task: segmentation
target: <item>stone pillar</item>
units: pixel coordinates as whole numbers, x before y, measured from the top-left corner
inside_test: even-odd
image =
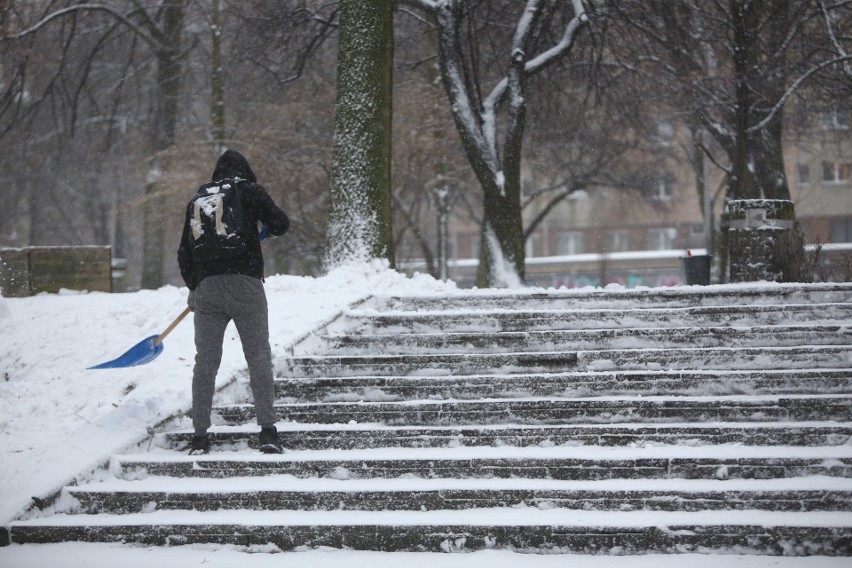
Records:
[[[801,236],[797,228],[793,202],[786,200],[756,200],[733,200],[728,203],[728,210],[730,219],[728,244],[731,282],[746,282],[759,281],[786,282],[801,281],[803,250]]]

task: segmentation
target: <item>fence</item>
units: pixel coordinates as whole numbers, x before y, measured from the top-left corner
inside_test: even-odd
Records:
[[[617,284],[630,288],[672,286],[686,283],[681,257],[687,254],[687,250],[668,250],[664,251],[635,251],[604,254],[593,253],[548,257],[527,257],[526,262],[526,282],[529,286],[578,288],[588,286],[605,286],[609,284]],[[845,281],[852,279],[852,242],[820,245],[806,245],[805,250],[812,263],[809,276],[816,282]],[[477,259],[461,259],[448,262],[449,278],[462,287],[474,286],[478,264]],[[425,270],[425,262],[400,263],[399,268],[408,274]],[[691,249],[694,255],[706,254],[705,249]]]

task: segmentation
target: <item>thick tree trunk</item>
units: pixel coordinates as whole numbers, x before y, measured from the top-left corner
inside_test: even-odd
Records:
[[[183,24],[186,11],[186,0],[167,0],[163,6],[163,19],[162,38],[164,45],[156,50],[157,70],[157,81],[154,93],[157,98],[155,102],[156,111],[154,117],[155,123],[152,128],[154,156],[149,166],[151,179],[145,188],[145,194],[154,196],[158,191],[156,179],[160,166],[157,155],[174,144],[175,139],[182,71],[181,58]],[[143,222],[143,253],[142,288],[158,288],[164,284],[164,260],[165,250],[163,218],[164,213],[161,200],[155,196],[144,201]]]
[[[391,120],[392,116],[393,0],[341,0],[335,128],[332,152],[331,199],[326,268],[373,258],[385,259],[394,267],[391,206]]]
[[[503,154],[502,180],[497,180],[497,191],[486,191],[484,213],[485,226],[481,248],[488,253],[484,256],[485,266],[481,263],[477,277],[479,286],[488,285],[503,287],[517,287],[523,285],[525,273],[525,242],[522,216],[521,195],[521,166],[522,144],[526,119],[525,67],[526,53],[516,45],[507,77],[508,104],[506,137]]]
[[[752,200],[761,199],[789,201],[790,195],[784,166],[782,113],[778,112],[775,117],[759,129],[754,128],[764,117],[758,113],[780,101],[787,85],[783,53],[761,54],[765,57],[780,58],[773,73],[755,77],[754,70],[759,68],[759,39],[785,31],[772,28],[762,30],[760,21],[763,11],[762,3],[746,0],[730,0],[733,34],[733,55],[735,88],[734,131],[735,138],[731,157],[732,171],[728,196],[731,200]],[[753,232],[752,238],[762,242],[746,246],[733,235],[728,235],[730,241],[731,277],[746,278],[739,273],[749,274],[740,267],[772,265],[772,277],[762,274],[760,278],[794,281],[802,278],[802,267],[804,263],[804,246],[792,203],[789,203],[789,218],[784,221],[792,225],[777,238],[770,233]],[[784,40],[783,35],[771,43],[782,45]],[[787,4],[777,6],[788,13]],[[787,19],[776,14],[782,21]]]
[[[757,183],[766,199],[790,200],[790,193],[786,177],[782,144],[783,140],[783,127],[781,119],[775,119],[762,129],[753,138],[754,166]]]
[[[481,287],[518,287],[523,285],[525,256],[522,219],[519,198],[516,191],[512,196],[509,191],[500,192],[492,190],[485,193],[484,206],[484,223],[481,237],[480,260],[477,276],[477,285]]]
[[[734,128],[733,155],[731,156],[732,170],[728,195],[728,199],[756,199],[760,197],[760,190],[757,186],[751,163],[751,137],[749,131],[752,101],[748,75],[753,55],[752,45],[756,12],[748,1],[732,0],[730,5],[733,28],[733,43],[734,91],[735,101],[733,122]]]

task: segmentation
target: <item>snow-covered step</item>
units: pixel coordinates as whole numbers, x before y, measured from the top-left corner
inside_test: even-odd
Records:
[[[731,395],[727,396],[680,396],[568,398],[484,399],[473,401],[452,401],[410,400],[395,402],[339,402],[275,404],[279,419],[299,422],[338,423],[360,422],[371,423],[417,425],[497,424],[504,423],[527,424],[548,424],[644,422],[662,423],[692,421],[698,423],[712,421],[766,422],[777,421],[836,421],[852,423],[852,395],[789,395],[785,396],[763,395]],[[253,421],[256,417],[254,404],[235,404],[217,407],[216,412],[227,425]]]
[[[669,349],[605,349],[574,352],[566,351],[503,353],[447,353],[380,355],[338,355],[288,357],[277,362],[276,375],[290,377],[312,377],[386,375],[456,375],[618,370],[690,370],[797,369],[842,368],[852,366],[852,345],[832,346],[804,345],[799,347],[776,347],[748,348],[726,347]]]
[[[380,297],[361,302],[276,362],[280,438],[287,451],[280,455],[260,454],[252,404],[232,397],[215,406],[210,455],[188,456],[191,428],[182,418],[133,452],[112,457],[110,467],[79,486],[66,488],[56,502],[0,529],[0,544],[76,540],[162,544],[272,544],[284,550],[318,546],[375,550],[471,550],[500,547],[526,551],[628,554],[737,551],[764,554],[852,554],[852,284],[759,284],[646,290],[520,291],[468,291],[437,297]],[[229,398],[243,390],[238,387],[222,394]]]
[[[709,552],[724,553],[736,548],[737,553],[803,555],[852,555],[852,541],[847,528],[852,525],[852,512],[821,512],[731,511],[727,510],[688,512],[656,511],[578,511],[573,509],[525,507],[427,511],[255,511],[235,510],[203,511],[161,511],[124,515],[60,515],[11,523],[8,529],[12,540],[21,544],[64,541],[115,542],[167,545],[194,544],[215,542],[227,545],[274,545],[283,550],[320,546],[360,550],[456,552],[500,548],[531,552],[593,553],[602,554]]]
[[[556,372],[577,369],[577,352],[551,352],[547,353],[492,353],[397,355],[370,355],[335,356],[331,355],[290,357],[278,360],[275,370],[278,376],[293,377],[319,377],[342,376],[434,374],[455,375],[468,375],[482,372],[499,373],[524,372]]]
[[[674,350],[662,349],[639,349],[582,351],[578,353],[578,366],[587,370],[625,369],[713,369],[732,370],[755,369],[811,369],[849,367],[852,363],[852,344],[841,346],[804,345],[797,347],[727,348],[687,348]]]
[[[786,326],[635,328],[483,333],[436,333],[369,335],[356,334],[346,335],[330,335],[322,337],[326,353],[337,355],[370,353],[375,354],[402,354],[440,352],[445,353],[488,353],[580,350],[703,347],[743,347],[819,345],[852,345],[852,324],[846,325],[808,325]]]
[[[278,422],[279,436],[284,447],[293,450],[341,450],[398,447],[403,448],[440,448],[505,446],[518,447],[566,445],[581,446],[626,446],[647,444],[670,445],[704,445],[737,444],[745,446],[838,446],[852,442],[852,422],[713,422],[697,424],[691,422],[659,424],[637,423],[607,424],[512,425],[508,424],[443,426],[390,426],[367,423],[330,424]],[[213,450],[232,448],[257,448],[257,427],[250,423],[239,426],[217,426],[210,430]],[[160,447],[181,452],[188,451],[192,434],[191,429],[160,434],[157,439]]]
[[[852,509],[852,482],[846,479],[821,476],[765,480],[723,480],[653,479],[586,481],[530,480],[526,479],[371,479],[365,480],[297,479],[287,476],[276,476],[226,479],[208,478],[178,478],[151,476],[131,481],[112,479],[68,488],[63,512],[90,514],[126,514],[164,510],[219,510],[223,509],[298,510],[425,511],[504,507],[566,508],[584,510],[633,511],[767,510],[776,511],[842,511]]]
[[[726,371],[709,369],[699,370],[606,371],[491,375],[385,376],[298,378],[281,377],[275,380],[277,396],[288,401],[323,401],[327,402],[390,401],[413,399],[443,400],[447,399],[516,398],[539,396],[581,397],[602,394],[616,395],[627,394],[655,395],[740,394],[852,393],[852,369],[799,369]]]
[[[488,478],[552,479],[559,480],[653,479],[771,479],[823,475],[852,479],[852,446],[700,446],[681,445],[641,447],[564,446],[550,447],[499,447],[408,448],[396,447],[358,450],[293,451],[280,455],[264,455],[246,448],[212,452],[204,457],[162,450],[153,453],[117,456],[113,458],[112,471],[116,476],[126,479],[139,479],[150,475],[161,476],[215,478],[279,475],[288,475],[300,478],[362,479],[433,478],[457,479]]]
[[[707,306],[666,308],[560,309],[529,311],[516,310],[494,311],[472,310],[445,311],[383,312],[359,309],[347,313],[348,327],[362,333],[367,332],[378,335],[409,333],[459,332],[504,332],[634,328],[687,327],[691,326],[732,327],[808,324],[813,325],[848,325],[852,318],[852,302],[811,305],[803,304]]]
[[[417,311],[513,310],[533,310],[634,309],[638,307],[674,307],[799,304],[848,303],[852,298],[852,283],[827,283],[803,286],[798,284],[782,285],[720,286],[660,289],[558,290],[545,292],[533,291],[504,291],[484,290],[476,294],[462,293],[455,295],[387,297],[375,298],[360,307],[365,310],[412,312]]]

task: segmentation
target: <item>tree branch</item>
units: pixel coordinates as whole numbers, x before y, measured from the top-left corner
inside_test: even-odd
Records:
[[[831,22],[831,16],[829,13],[829,9],[825,6],[825,2],[823,0],[819,0],[819,6],[828,35],[832,44],[837,52],[841,56],[846,56],[847,54],[838,40]],[[843,66],[844,72],[852,79],[852,68],[847,62]]]
[[[846,62],[852,60],[852,56],[844,55],[824,62],[810,69],[797,79],[793,83],[776,103],[767,115],[763,120],[747,129],[747,133],[753,133],[760,130],[770,123],[777,113],[781,111],[786,103],[787,99],[795,93],[807,79],[819,71],[834,64]]]
[[[404,0],[404,2],[409,4],[415,7],[431,12],[435,11],[437,8],[437,2],[434,0]]]
[[[132,21],[128,17],[112,7],[105,4],[80,4],[58,10],[50,14],[32,26],[14,35],[0,37],[0,40],[16,39],[20,39],[37,32],[44,27],[50,22],[56,19],[75,12],[84,11],[101,11],[106,12],[123,22],[126,26],[152,46],[159,47],[163,47],[163,44],[144,29]]]
[[[572,0],[575,15],[568,23],[561,39],[558,43],[549,49],[529,60],[525,64],[524,71],[526,76],[534,75],[549,65],[557,61],[570,50],[579,31],[588,20],[588,14],[581,0]],[[496,109],[505,97],[508,87],[508,78],[503,78],[494,88],[486,99],[484,105],[486,109]],[[530,0],[530,4],[535,4],[534,0]]]

